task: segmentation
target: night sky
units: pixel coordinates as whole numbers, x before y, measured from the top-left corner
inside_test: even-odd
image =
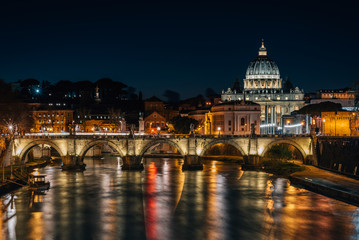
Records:
[[[282,78],[290,77],[293,84],[309,92],[319,89],[342,88],[349,86],[359,75],[359,26],[358,7],[351,3],[339,0],[337,4],[325,2],[319,3],[296,1],[248,1],[248,3],[223,1],[214,2],[172,1],[161,2],[157,1],[117,1],[101,0],[97,1],[0,1],[0,78],[8,82],[29,78],[54,82],[61,80],[69,80],[73,81],[86,80],[95,81],[106,76],[143,91],[145,98],[154,94],[163,99],[163,92],[167,89],[179,92],[182,99],[204,93],[206,88],[211,88],[218,92],[232,86],[236,77],[243,79],[249,62],[257,56],[262,37],[264,38],[269,57],[277,63]]]

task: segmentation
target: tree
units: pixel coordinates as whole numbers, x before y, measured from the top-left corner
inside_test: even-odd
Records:
[[[167,98],[167,103],[174,104],[178,103],[180,100],[180,94],[177,92],[170,90],[166,90],[163,94],[163,96]]]
[[[288,148],[288,147],[282,144],[278,144],[278,145],[273,146],[266,154],[267,157],[273,160],[273,159],[280,160],[288,160],[293,158],[292,153]]]
[[[108,110],[110,117],[110,122],[115,125],[115,127],[119,133],[120,131],[121,133],[122,129],[126,127],[126,123],[123,116],[123,112],[119,109],[109,108]]]
[[[127,99],[130,100],[137,100],[138,96],[135,94],[136,88],[130,86],[128,87],[127,88]]]
[[[218,94],[211,88],[207,88],[205,92],[205,96],[209,99],[210,99],[214,96]]]
[[[199,124],[200,123],[196,120],[191,118],[186,117],[176,116],[170,120],[170,124],[173,126],[173,130],[172,131],[177,134],[189,134],[190,132],[190,126],[192,122],[194,124],[194,128],[197,128]]]
[[[127,92],[123,89],[127,87],[128,86],[121,82],[115,81],[109,78],[102,78],[97,81],[96,80],[95,86],[99,87],[100,95],[103,102],[113,102],[114,99],[121,99],[122,97],[127,95]]]

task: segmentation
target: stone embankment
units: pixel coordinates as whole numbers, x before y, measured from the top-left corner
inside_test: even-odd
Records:
[[[330,197],[358,206],[359,206],[359,180],[354,178],[337,173],[329,171],[312,166],[304,165],[306,170],[299,172],[294,173],[288,177],[292,183],[296,185],[300,185],[307,189],[324,195]],[[296,164],[300,164],[298,161]]]

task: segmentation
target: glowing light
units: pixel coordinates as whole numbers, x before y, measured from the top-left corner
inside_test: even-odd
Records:
[[[198,148],[196,151],[197,155],[201,155],[200,154],[202,150],[203,149]]]
[[[38,168],[35,168],[33,174],[34,175],[36,176],[39,175]]]
[[[260,128],[269,127],[273,127],[277,125],[274,123],[270,123],[272,124],[266,124],[260,125]]]
[[[260,147],[258,150],[258,153],[261,155],[262,154],[264,149],[262,148],[264,147]]]
[[[300,124],[290,125],[285,125],[284,128],[290,128],[299,127],[303,125],[303,123],[298,123]]]

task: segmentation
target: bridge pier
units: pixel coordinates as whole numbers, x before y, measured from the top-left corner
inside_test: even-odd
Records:
[[[303,162],[304,164],[318,166],[317,156],[314,154],[312,155],[310,155],[305,158]]]
[[[140,156],[132,155],[127,155],[129,156],[122,157],[123,161],[123,165],[121,167],[122,170],[143,170],[144,168],[142,163],[141,162],[141,158]]]
[[[197,155],[185,155],[184,159],[184,163],[182,167],[182,170],[203,170],[203,164],[201,162],[201,158]]]
[[[244,156],[244,159],[247,170],[248,168],[251,169],[259,169],[261,166],[262,162],[262,158],[260,156],[256,155],[246,155],[248,156]]]
[[[78,170],[82,171],[85,170],[86,164],[85,164],[81,161],[79,156],[67,155],[68,156],[63,156],[62,159],[63,163],[62,170],[76,171]]]

